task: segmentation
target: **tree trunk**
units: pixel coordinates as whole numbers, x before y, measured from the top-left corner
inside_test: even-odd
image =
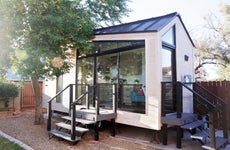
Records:
[[[35,98],[35,119],[34,124],[39,125],[37,124],[42,124],[44,121],[42,110],[42,96],[40,94],[41,92],[40,91],[38,79],[34,78],[32,78],[32,82]]]

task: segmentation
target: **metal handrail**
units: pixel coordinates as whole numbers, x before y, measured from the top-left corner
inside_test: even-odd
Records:
[[[210,109],[209,112],[209,118],[210,138],[211,147],[215,149],[216,148],[215,133],[214,116],[214,111],[219,108],[217,106],[215,103],[210,102],[210,100],[201,95],[193,89],[186,85],[187,84],[195,84],[199,86],[204,92],[210,95],[219,100],[219,101],[222,105],[223,106],[223,110],[221,110],[223,114],[222,122],[226,123],[223,126],[223,134],[224,138],[228,139],[227,126],[226,124],[227,120],[226,105],[227,105],[225,101],[224,103],[224,100],[215,95],[200,85],[192,82],[188,83],[184,83],[177,81],[179,82],[162,82],[162,85],[168,83],[172,83],[172,84],[176,83],[178,89],[176,90],[178,95],[177,94],[178,98],[177,101],[177,105],[179,108],[177,107],[177,118],[181,118],[181,108],[182,102],[181,104],[182,96],[182,87],[186,88],[188,90],[194,94],[194,96],[196,96],[202,100],[205,104],[207,104]],[[163,89],[162,90],[163,92]],[[163,93],[162,94],[163,96]],[[163,113],[164,115],[164,112]]]
[[[76,115],[76,104],[85,96],[94,89],[98,86],[97,84],[93,86],[88,89],[88,91],[87,91],[80,96],[71,103],[71,140],[75,140],[76,133],[75,131],[76,129],[75,130],[76,119],[75,121]]]
[[[93,86],[92,86],[87,90],[89,91],[87,91],[81,95],[76,99],[73,101],[71,105],[75,105],[83,98],[94,89],[98,86],[97,84]]]
[[[216,107],[217,106],[212,103],[207,99],[201,95],[197,92],[192,89],[186,85],[187,83],[186,84],[181,82],[177,82],[180,84],[188,90],[200,98],[213,109],[216,108]]]
[[[64,88],[64,89],[60,91],[53,97],[48,100],[48,103],[52,102],[52,101],[66,90],[71,86],[73,85],[77,85],[75,84],[69,84],[69,85]]]
[[[223,134],[225,138],[228,138],[227,127],[227,123],[226,125],[227,119],[227,110],[226,112],[227,106],[226,108],[227,103],[222,99],[212,93],[200,85],[197,84],[197,85],[201,87],[206,93],[211,95],[212,96],[213,96],[219,100],[222,104],[223,109],[221,109],[221,111],[223,115],[222,121],[223,123]],[[204,102],[213,108],[211,109],[219,110],[216,104],[211,103],[210,101],[202,96],[198,93],[193,90],[184,84],[189,84],[189,83],[186,83],[179,82],[180,84],[189,90],[204,101],[206,101]],[[211,124],[213,125],[209,125],[213,128],[212,130],[214,130],[213,117],[212,119],[211,117],[210,116],[214,114],[213,113],[213,112],[210,111],[209,118],[210,117],[211,118]],[[213,141],[211,142],[214,147],[215,145],[215,141]],[[190,83],[190,84],[195,84],[197,83]],[[209,133],[213,132],[215,131],[212,131]],[[211,135],[214,136],[215,138],[215,135]],[[214,140],[214,138],[211,139]]]
[[[203,86],[202,85],[195,82],[196,83],[192,83],[199,87],[207,93],[212,96],[216,99],[220,101],[223,105],[224,105],[228,104],[221,98],[217,96],[208,90]]]

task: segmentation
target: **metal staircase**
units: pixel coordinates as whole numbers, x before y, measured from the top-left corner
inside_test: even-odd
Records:
[[[100,95],[99,93],[100,89],[100,85],[97,85],[90,87],[87,86],[87,88],[84,93],[77,98],[78,99],[73,100],[73,86],[77,86],[74,84],[70,84],[64,89],[58,93],[52,98],[48,102],[48,110],[47,129],[50,138],[54,136],[68,141],[74,144],[82,139],[82,136],[87,132],[94,129],[94,139],[99,141],[99,125],[101,121],[107,120],[111,120],[111,135],[115,137],[115,122],[116,112],[115,101],[116,89],[115,85],[110,85],[112,86],[111,90],[111,94],[112,100],[109,107],[99,107],[102,106],[106,106],[100,100]],[[53,108],[52,103],[54,99],[67,90],[69,88],[69,111],[68,115],[61,117],[61,121],[56,122],[54,126],[57,128],[51,130]],[[93,104],[90,104],[90,96],[91,94],[91,100],[93,100]],[[85,102],[83,106],[84,99],[85,97]]]
[[[176,126],[177,132],[177,148],[181,148],[181,140],[183,137],[183,130],[188,130],[191,134],[191,139],[200,141],[203,149],[218,149],[226,145],[228,141],[227,126],[226,121],[227,123],[227,110],[226,112],[227,105],[224,101],[200,85],[196,83],[184,83],[178,82],[174,83],[170,82],[163,82],[162,85],[162,118],[161,116],[162,121],[163,145],[167,145],[167,131],[168,125],[172,126]],[[193,99],[193,103],[194,113],[184,113],[182,106],[183,106],[183,94],[184,94],[183,90],[186,90],[187,94],[189,91],[191,96],[190,98]],[[169,107],[167,101],[174,101],[174,106]],[[223,131],[222,135],[216,135],[217,129]],[[219,119],[217,124],[214,120],[217,115]],[[168,96],[171,91],[171,98]]]

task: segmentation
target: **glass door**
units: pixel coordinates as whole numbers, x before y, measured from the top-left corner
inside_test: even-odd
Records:
[[[118,77],[118,64],[117,66],[118,58],[117,53],[113,53],[115,54],[110,54],[99,56],[97,58],[96,74],[97,78],[97,82],[99,86],[99,93],[100,107],[108,108],[112,108],[112,102],[113,92],[112,94],[113,89],[112,84],[117,83]]]
[[[165,90],[164,95],[165,93],[164,98],[166,98],[162,101],[164,101],[164,106],[167,106],[167,108],[164,108],[166,112],[170,113],[176,111],[176,103],[175,92],[174,81],[176,81],[176,75],[175,58],[175,50],[173,49],[171,49],[164,47],[162,49],[162,82],[164,82],[165,86],[164,85],[164,89],[165,87],[164,92]]]

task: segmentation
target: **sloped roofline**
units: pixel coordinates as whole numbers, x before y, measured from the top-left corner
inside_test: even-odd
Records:
[[[194,47],[196,47],[195,46],[185,26],[179,13],[175,12],[161,16],[136,21],[122,24],[112,26],[96,29],[94,31],[94,35],[98,35],[115,34],[133,33],[150,32],[157,32],[159,31],[172,21],[174,19],[177,17],[178,17],[190,41]]]

